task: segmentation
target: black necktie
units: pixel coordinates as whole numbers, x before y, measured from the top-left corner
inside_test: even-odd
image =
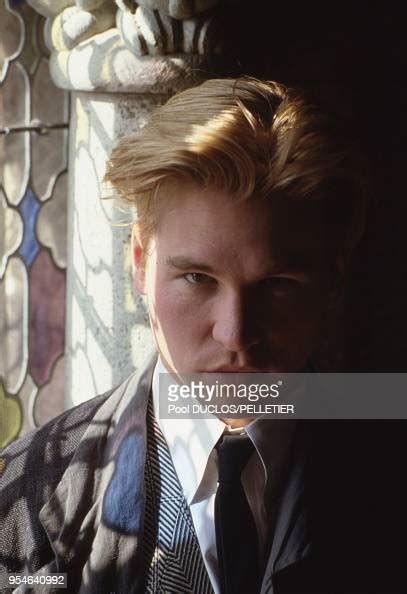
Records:
[[[225,436],[216,446],[218,453],[218,487],[215,499],[215,522],[217,553],[222,594],[257,594],[260,590],[259,556],[257,532],[253,517],[241,483],[241,474],[251,455],[254,447],[249,437],[245,435]]]

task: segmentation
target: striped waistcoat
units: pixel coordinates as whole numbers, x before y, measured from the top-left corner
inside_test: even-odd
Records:
[[[146,502],[143,543],[144,553],[144,567],[145,581],[144,592],[154,594],[182,594],[186,593],[197,594],[214,594],[203,559],[193,524],[191,515],[172,461],[167,444],[156,420],[150,402],[147,414],[147,446],[145,472]]]

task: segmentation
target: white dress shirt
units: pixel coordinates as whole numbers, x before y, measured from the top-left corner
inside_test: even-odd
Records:
[[[159,415],[159,374],[168,372],[159,356],[154,372],[152,388],[154,410],[158,423],[167,443],[184,495],[189,506],[197,537],[204,561],[215,594],[220,594],[214,516],[214,503],[218,480],[217,453],[214,447],[223,433],[233,431],[222,421],[215,417],[204,419],[199,418],[161,419]],[[271,463],[274,462],[273,470],[277,476],[281,471],[281,463],[286,451],[287,439],[291,439],[294,424],[290,421],[276,421],[264,419],[251,422],[245,429],[255,446],[255,450],[242,474],[242,484],[254,517],[258,533],[261,554],[263,556],[267,538],[268,523],[264,494]]]

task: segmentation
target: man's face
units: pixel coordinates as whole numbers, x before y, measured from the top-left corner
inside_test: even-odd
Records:
[[[223,372],[292,372],[301,371],[317,345],[323,328],[329,303],[331,277],[324,245],[322,216],[318,207],[276,198],[265,201],[254,200],[238,204],[226,194],[218,191],[202,190],[195,185],[173,184],[167,188],[165,202],[156,232],[149,242],[146,254],[136,239],[133,250],[136,269],[135,278],[137,288],[147,296],[151,324],[157,346],[168,369],[180,373]]]

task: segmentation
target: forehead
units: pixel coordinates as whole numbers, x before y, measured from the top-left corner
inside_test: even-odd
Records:
[[[157,228],[156,241],[163,249],[173,252],[169,255],[213,258],[217,260],[227,257],[236,259],[236,263],[250,268],[258,267],[266,260],[278,264],[288,264],[301,266],[320,258],[323,251],[323,219],[321,206],[316,203],[306,203],[275,196],[269,199],[253,199],[240,202],[233,197],[219,190],[201,189],[195,185],[178,183],[167,187],[162,197],[163,203]]]

